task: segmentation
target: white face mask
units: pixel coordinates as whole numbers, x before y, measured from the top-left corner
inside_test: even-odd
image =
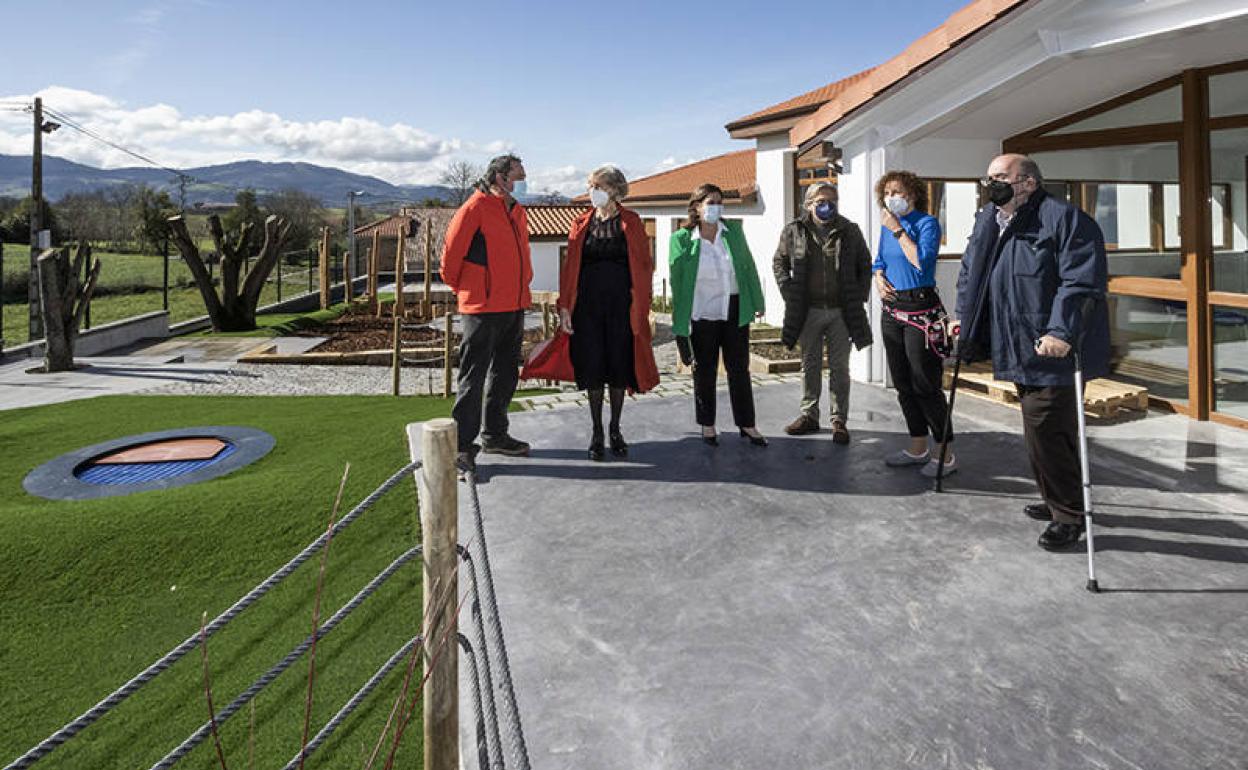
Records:
[[[598,208],[602,208],[609,202],[610,198],[609,194],[604,190],[597,188],[591,188],[589,192],[590,201],[593,207]]]
[[[710,224],[716,224],[721,218],[723,208],[722,204],[705,204],[703,209],[702,220]]]
[[[910,204],[905,197],[898,195],[893,195],[886,198],[884,202],[886,209],[896,217],[901,217],[908,213],[911,208]]]

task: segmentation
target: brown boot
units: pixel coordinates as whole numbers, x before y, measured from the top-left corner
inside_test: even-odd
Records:
[[[832,440],[834,443],[844,445],[849,443],[850,439],[850,435],[843,420],[837,419],[833,419],[831,424],[832,432]]]
[[[820,430],[818,420],[807,415],[803,414],[789,424],[784,429],[787,435],[804,435],[816,433]]]

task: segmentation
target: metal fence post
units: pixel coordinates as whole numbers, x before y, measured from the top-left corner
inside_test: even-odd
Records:
[[[169,242],[167,237],[163,240],[162,247],[163,269],[163,275],[162,290],[163,294],[162,305],[163,310],[167,312],[169,309]]]
[[[418,474],[421,531],[423,539],[423,585],[425,613],[422,632],[429,675],[423,694],[424,766],[427,770],[459,770],[459,759],[457,629],[456,625],[458,555],[456,551],[458,515],[456,456],[457,452],[457,428],[454,419],[440,418],[424,423],[422,433],[422,467]],[[439,609],[431,605],[434,596],[450,597]],[[431,662],[431,655],[438,650],[437,659]]]

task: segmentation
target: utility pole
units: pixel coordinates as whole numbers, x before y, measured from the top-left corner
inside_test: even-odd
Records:
[[[40,304],[40,290],[38,280],[38,256],[43,245],[40,241],[43,225],[42,137],[44,133],[51,133],[61,127],[59,123],[44,120],[42,99],[37,96],[34,100],[33,111],[32,183],[31,187],[30,240],[28,296],[29,308],[28,339],[35,340],[44,337]],[[50,239],[46,246],[51,247]]]
[[[40,307],[40,290],[38,280],[39,233],[42,227],[42,154],[43,116],[42,99],[37,96],[34,100],[33,120],[32,181],[31,187],[32,205],[29,219],[30,225],[30,241],[28,291],[28,339],[35,340],[43,337],[42,319]]]

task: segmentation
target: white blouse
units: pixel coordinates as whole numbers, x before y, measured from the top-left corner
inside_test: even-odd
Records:
[[[738,284],[731,258],[723,239],[724,227],[720,222],[713,242],[701,237],[699,227],[695,232],[700,241],[699,252],[699,262],[692,307],[691,320],[728,320],[730,296],[738,294]]]

